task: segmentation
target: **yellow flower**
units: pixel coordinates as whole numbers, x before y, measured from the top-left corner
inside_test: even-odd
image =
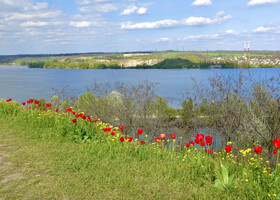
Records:
[[[248,179],[244,180],[247,182],[248,182]]]
[[[269,198],[271,195],[272,194],[268,194]]]
[[[233,143],[230,141],[226,143],[228,144],[226,145],[231,145]]]
[[[272,195],[275,197],[278,195],[274,194]]]

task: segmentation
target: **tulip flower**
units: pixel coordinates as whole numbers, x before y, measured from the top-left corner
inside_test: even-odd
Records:
[[[165,140],[166,139],[166,135],[164,134],[160,134],[160,136],[161,140]]]
[[[205,142],[203,141],[201,141],[200,144],[201,146],[205,146]]]
[[[194,146],[195,144],[195,142],[191,141],[190,140],[189,144]]]
[[[213,138],[214,137],[209,136],[205,136],[206,145],[211,146]]]
[[[208,148],[205,152],[209,154],[211,153],[211,150],[209,149]]]
[[[111,135],[115,135],[115,132],[111,132]]]
[[[34,100],[35,105],[36,104],[39,104],[39,101],[38,100]]]
[[[24,102],[22,102],[22,106],[25,106],[27,104]]]
[[[109,127],[107,127],[107,131],[111,131],[111,128]]]
[[[259,147],[255,147],[254,150],[256,154],[260,154],[262,151],[262,147],[258,146]]]
[[[158,142],[160,139],[161,138],[155,138],[155,142]]]
[[[185,143],[185,146],[188,147],[190,146],[190,143]]]
[[[231,152],[232,147],[230,146],[225,146],[226,153],[227,152]]]
[[[275,149],[273,152],[274,155],[277,154],[278,149]]]
[[[140,141],[141,144],[145,144],[145,141]]]
[[[274,139],[273,143],[275,146],[275,147],[279,148],[280,146],[280,139]]]
[[[170,134],[170,136],[173,140],[174,139],[176,138],[176,134]]]
[[[120,140],[122,143],[124,141],[124,137],[121,137]]]
[[[75,123],[77,122],[77,119],[72,119],[72,122]]]
[[[143,129],[138,129],[137,132],[138,134],[142,134],[143,133]]]
[[[51,103],[47,103],[46,106],[46,107],[50,107],[51,105]]]
[[[128,140],[130,142],[132,142],[133,138],[132,137],[129,137],[125,139]]]
[[[200,141],[197,137],[195,140],[195,143],[199,144],[200,142]]]
[[[8,102],[9,102],[13,99],[10,98],[5,101]]]
[[[55,109],[55,112],[58,112],[58,109]]]
[[[198,134],[194,137],[199,141],[203,141],[204,139],[204,135],[202,134]]]

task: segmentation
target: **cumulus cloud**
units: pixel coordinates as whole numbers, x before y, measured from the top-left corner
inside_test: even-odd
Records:
[[[199,34],[201,35],[190,35],[185,37],[179,40],[193,40],[208,39],[218,39],[220,38],[220,34],[215,34],[209,35],[205,34],[205,35],[203,34]]]
[[[50,23],[47,22],[37,21],[38,22],[30,21],[26,21],[28,22],[21,23],[20,26],[27,27],[39,27],[46,26]]]
[[[276,30],[276,28],[274,27],[265,27],[261,26],[257,28],[252,30],[254,33],[263,32],[270,32]]]
[[[91,26],[91,22],[87,21],[71,21],[69,24],[69,26],[79,28],[86,28]]]
[[[110,3],[105,3],[107,4],[98,4],[96,5],[84,6],[77,9],[81,12],[87,13],[85,12],[89,12],[88,13],[95,11],[101,12],[105,13],[117,10],[117,8],[114,4]]]
[[[171,41],[171,39],[166,37],[164,37],[159,39],[155,42],[167,42]]]
[[[44,9],[48,7],[48,3],[46,2],[37,2],[33,7],[34,10],[39,10]]]
[[[208,6],[212,4],[211,0],[196,0],[191,4],[194,6]]]
[[[250,0],[247,4],[247,6],[256,6],[260,5],[269,4],[280,3],[280,0]]]
[[[193,16],[186,19],[180,20],[182,21],[168,19],[152,22],[144,22],[138,23],[126,22],[121,24],[121,29],[130,29],[128,30],[137,29],[150,29],[165,28],[169,28],[181,26],[200,26],[214,24],[219,24],[226,21],[230,19],[232,17],[229,15],[221,15],[220,13],[216,13],[218,14],[212,18],[198,17],[193,17]]]
[[[119,14],[122,15],[128,15],[135,14],[142,15],[147,13],[147,8],[143,7],[137,8],[139,7],[133,6],[131,7],[130,7],[124,10]]]
[[[97,3],[103,3],[112,2],[112,0],[76,0],[75,2],[78,4],[83,5],[87,5]]]
[[[236,35],[238,33],[236,31],[232,30],[227,30],[223,33],[230,35]]]

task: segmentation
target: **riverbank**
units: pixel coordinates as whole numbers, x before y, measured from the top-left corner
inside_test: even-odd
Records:
[[[130,137],[121,133],[123,128],[113,127],[99,121],[90,121],[91,118],[75,117],[70,109],[57,113],[50,103],[45,111],[34,107],[26,110],[24,106],[20,106],[9,100],[0,102],[0,131],[1,151],[0,192],[3,199],[101,199],[249,199],[278,199],[280,191],[278,186],[280,179],[273,170],[274,166],[262,159],[262,154],[253,153],[252,149],[242,150],[242,155],[238,155],[240,151],[233,148],[235,144],[231,143],[233,150],[210,152],[211,146],[198,145],[194,146],[190,145],[182,149],[174,144],[168,134],[165,139],[149,141],[147,136],[125,139]]]

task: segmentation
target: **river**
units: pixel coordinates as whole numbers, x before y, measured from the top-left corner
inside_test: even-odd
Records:
[[[29,68],[25,66],[6,66],[2,65],[0,68],[0,98],[11,98],[19,102],[24,101],[30,98],[45,98],[48,102],[54,93],[52,88],[60,89],[67,85],[69,90],[72,94],[79,95],[86,92],[86,87],[90,87],[95,82],[101,84],[108,83],[113,84],[119,81],[129,85],[140,83],[146,80],[152,81],[158,84],[157,94],[172,101],[169,104],[174,107],[179,107],[186,91],[192,91],[193,82],[191,77],[207,85],[208,79],[211,76],[215,73],[229,74],[243,72],[254,74],[254,77],[261,78],[267,78],[280,73],[280,68],[267,68],[235,69],[39,69]]]

